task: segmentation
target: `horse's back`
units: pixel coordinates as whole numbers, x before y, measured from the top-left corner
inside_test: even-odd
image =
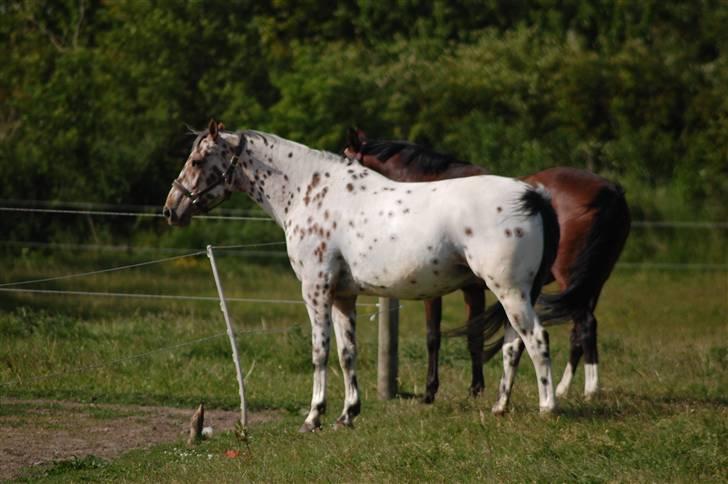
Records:
[[[348,264],[353,280],[367,292],[376,293],[380,290],[404,298],[431,297],[454,290],[472,277],[471,270],[484,279],[487,272],[509,280],[516,271],[526,274],[539,265],[542,247],[542,224],[540,218],[524,214],[521,209],[521,200],[530,186],[518,180],[495,176],[480,176],[427,183],[395,183],[389,180],[379,187],[370,186],[372,196],[362,197],[358,204],[347,207],[349,215],[343,217],[343,222],[352,229],[337,235],[335,242]],[[527,271],[519,266],[529,266]]]
[[[554,167],[526,176],[521,179],[526,182],[533,185],[541,184],[548,189],[551,194],[553,204],[561,216],[571,216],[570,211],[575,212],[574,216],[582,215],[585,207],[590,207],[601,193],[608,192],[615,198],[623,196],[623,191],[619,185],[607,179],[588,170],[569,167]]]

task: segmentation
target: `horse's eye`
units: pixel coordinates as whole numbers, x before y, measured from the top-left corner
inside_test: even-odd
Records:
[[[204,158],[193,158],[191,161],[193,167],[199,167],[203,164],[204,160]]]

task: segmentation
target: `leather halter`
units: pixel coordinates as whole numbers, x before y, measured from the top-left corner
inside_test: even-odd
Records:
[[[246,144],[245,136],[241,132],[239,135],[239,142],[230,161],[228,166],[222,174],[218,176],[216,180],[204,189],[198,192],[194,192],[188,189],[178,178],[173,181],[173,186],[179,190],[184,196],[190,199],[193,207],[201,213],[206,213],[225,201],[229,198],[231,191],[224,187],[224,195],[212,205],[207,205],[202,197],[209,192],[221,184],[225,183],[230,184],[234,175],[234,171],[238,163],[241,154]],[[201,139],[208,133],[202,133],[196,140],[193,146],[197,146]]]

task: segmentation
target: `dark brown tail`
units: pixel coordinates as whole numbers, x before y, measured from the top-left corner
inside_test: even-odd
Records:
[[[602,188],[589,206],[596,211],[588,237],[584,247],[579,253],[570,270],[569,286],[560,294],[543,294],[539,299],[539,316],[542,322],[564,319],[572,319],[595,304],[604,283],[609,276],[624,246],[630,230],[631,220],[623,189],[617,184],[611,184]]]

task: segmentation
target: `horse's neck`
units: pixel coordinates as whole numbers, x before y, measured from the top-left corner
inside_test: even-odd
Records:
[[[372,169],[392,180],[403,182],[420,182],[433,181],[487,174],[487,170],[479,166],[461,162],[452,162],[443,169],[438,171],[428,171],[423,167],[417,164],[408,164],[399,156],[394,156],[384,161],[379,160],[375,155],[364,155],[361,160],[361,163],[368,168]]]
[[[307,184],[310,184],[312,179],[319,179],[316,175],[323,172],[334,165],[327,155],[297,143],[272,135],[259,134],[254,132],[246,135],[247,139],[244,160],[241,168],[250,181],[249,196],[257,203],[284,228],[288,213],[295,202],[304,192]]]

